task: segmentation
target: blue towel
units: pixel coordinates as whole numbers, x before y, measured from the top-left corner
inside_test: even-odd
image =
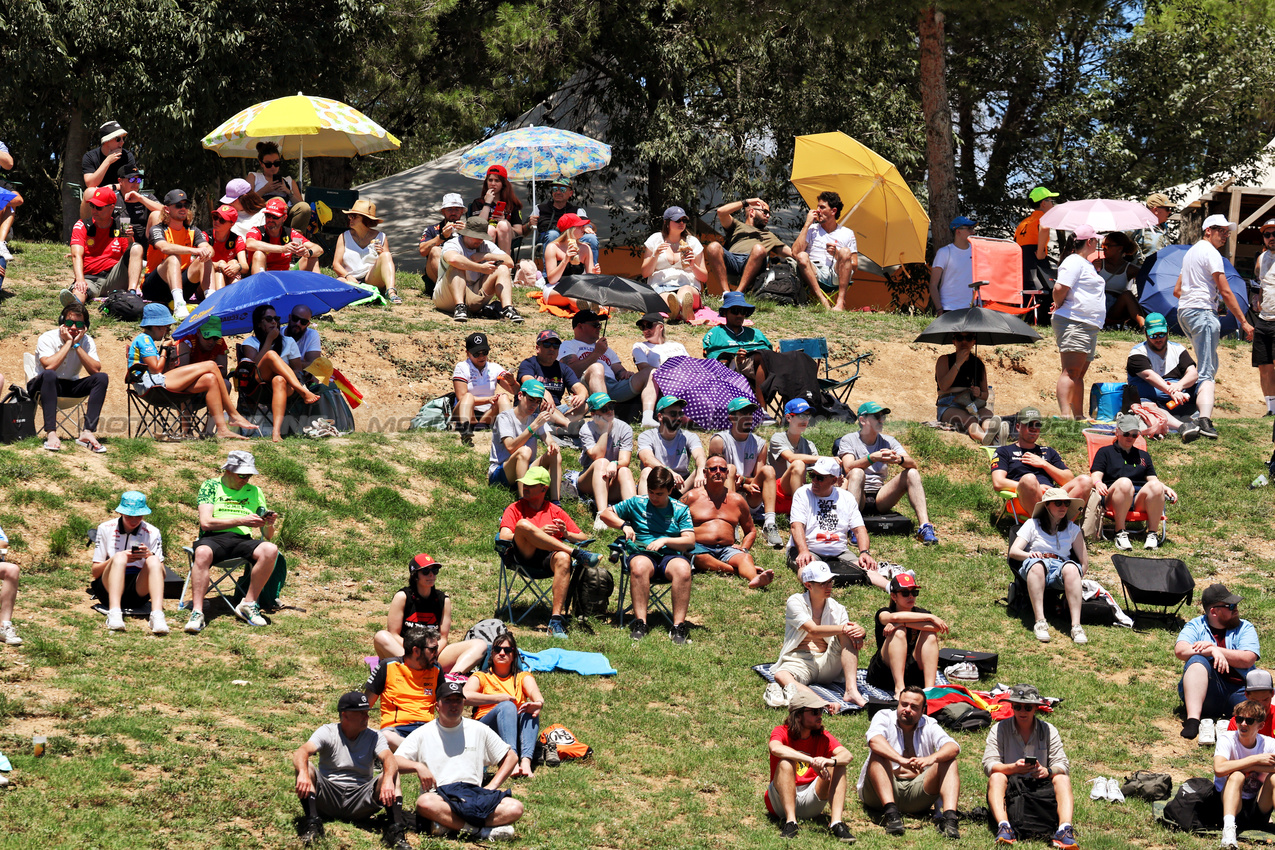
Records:
[[[549,672],[554,671],[575,672],[581,675],[616,675],[617,671],[611,666],[604,654],[568,650],[554,647],[538,652],[520,651],[525,669],[535,672]]]

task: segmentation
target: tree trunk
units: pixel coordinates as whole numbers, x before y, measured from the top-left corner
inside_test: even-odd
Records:
[[[349,158],[333,157],[307,157],[305,163],[305,179],[304,186],[316,186],[326,188],[345,189],[350,188],[354,174],[352,163]]]
[[[958,211],[958,198],[955,174],[951,113],[945,74],[945,50],[944,15],[934,4],[920,11],[919,20],[921,101],[926,125],[926,158],[928,171],[929,205],[933,249],[937,250],[952,241],[949,223]]]
[[[74,223],[79,217],[80,202],[73,193],[69,183],[82,183],[83,175],[79,170],[82,159],[87,149],[89,134],[83,124],[83,113],[78,104],[71,110],[68,122],[65,147],[62,159],[61,189],[62,205],[62,240],[68,244]]]

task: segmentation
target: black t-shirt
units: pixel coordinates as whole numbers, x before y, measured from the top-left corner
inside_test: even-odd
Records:
[[[505,211],[506,220],[512,225],[519,225],[523,224],[522,210],[507,207]],[[484,199],[480,197],[472,202],[469,207],[467,213],[467,217],[472,216],[480,216],[485,205]],[[494,203],[490,212],[494,214]],[[501,203],[497,199],[496,204]]]
[[[992,465],[993,470],[1000,469],[1006,472],[1010,480],[1016,482],[1026,475],[1034,475],[1039,483],[1047,487],[1057,486],[1053,479],[1044,471],[1023,463],[1021,459],[1024,454],[1035,454],[1041,457],[1049,464],[1059,469],[1068,469],[1057,451],[1050,447],[1038,444],[1029,449],[1023,449],[1016,442],[1007,446],[1002,446],[997,449],[996,458]]]
[[[122,148],[121,155],[115,162],[115,171],[109,171],[104,175],[100,185],[111,185],[117,182],[117,172],[119,167],[127,165],[136,167],[136,162],[132,152]],[[82,175],[94,173],[101,165],[106,158],[99,146],[87,151],[82,160]]]
[[[559,218],[564,215],[570,213],[580,214],[580,208],[573,206],[569,203],[561,209],[555,208],[551,199],[538,205],[537,210],[538,218],[538,228],[541,233],[551,230],[559,230],[557,223]]]
[[[1095,456],[1090,472],[1102,472],[1102,482],[1109,486],[1120,478],[1129,478],[1135,487],[1143,487],[1147,482],[1148,476],[1155,476],[1156,472],[1149,453],[1135,446],[1127,453],[1123,452],[1117,444],[1113,443],[1099,449]]]
[[[985,373],[985,366],[979,357],[970,356],[961,367],[952,383],[950,388],[962,388],[981,387]],[[945,359],[940,371],[945,372],[950,369],[956,357],[956,353],[949,353],[941,356]]]
[[[125,202],[121,194],[117,199],[114,215],[117,222],[126,211],[130,219],[134,239],[143,245],[149,245],[146,224],[150,211],[142,202]],[[151,193],[138,193],[152,200],[157,200]]]
[[[875,624],[875,635],[879,654],[881,645],[884,639],[884,633],[885,625],[880,618],[883,613],[897,613],[890,607],[884,607],[877,610],[874,618]],[[907,643],[908,657],[911,658],[917,642],[921,633],[914,629],[907,629]],[[919,606],[915,606],[911,610],[915,613],[930,614],[928,610]]]
[[[405,637],[408,630],[430,626],[441,628],[445,601],[447,597],[445,593],[435,588],[427,599],[423,599],[412,593],[410,587],[405,587],[400,590],[406,594],[404,609],[403,636]]]

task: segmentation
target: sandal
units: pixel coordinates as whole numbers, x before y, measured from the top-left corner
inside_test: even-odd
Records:
[[[390,288],[387,293],[388,299],[392,304],[401,305],[403,302],[402,298],[398,295],[396,289]]]
[[[59,441],[58,443],[54,443],[51,439],[46,439],[43,444],[43,448],[48,451],[55,452],[60,451],[61,446]]]
[[[94,441],[81,438],[76,440],[76,444],[95,453],[101,454],[107,451],[106,447],[95,441]]]

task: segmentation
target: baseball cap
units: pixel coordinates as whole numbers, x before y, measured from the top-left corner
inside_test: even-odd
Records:
[[[736,397],[729,402],[728,407],[728,412],[733,414],[749,408],[758,409],[759,405],[753,400],[741,397]]]
[[[832,579],[833,575],[828,564],[821,560],[815,560],[801,569],[800,579],[802,583],[811,582],[821,583]]]
[[[231,180],[226,184],[225,193],[220,200],[221,203],[228,204],[238,199],[252,190],[252,186],[245,180],[241,178],[236,178]]]
[[[1238,224],[1230,221],[1223,215],[1217,213],[1206,218],[1203,223],[1202,229],[1217,228],[1234,229],[1238,228]]]
[[[889,590],[892,593],[904,589],[917,589],[917,584],[914,575],[905,572],[896,574],[890,581]]]
[[[570,182],[564,178],[557,178],[550,182],[550,188],[570,188],[571,186]]]
[[[1077,227],[1072,231],[1074,240],[1078,242],[1097,238],[1097,232],[1092,226],[1085,224],[1075,226]]]
[[[553,340],[562,341],[556,330],[550,329],[540,331],[537,335],[536,340],[537,344],[542,344],[548,341]]]
[[[646,322],[658,324],[666,324],[666,314],[658,312],[646,312],[635,323],[636,326]]]
[[[528,470],[517,482],[526,485],[542,485],[548,487],[551,483],[551,476],[549,470],[543,467],[537,466],[532,466]]]
[[[1242,601],[1243,597],[1229,591],[1225,585],[1220,583],[1213,583],[1203,593],[1201,597],[1202,606],[1206,609],[1219,605],[1228,605],[1237,604]]]
[[[184,201],[190,200],[187,195],[183,190],[177,189],[172,189],[164,197],[164,205],[175,205]]]
[[[587,403],[591,411],[598,411],[607,405],[613,403],[611,398],[606,392],[596,392],[587,397]]]
[[[601,322],[605,318],[592,310],[580,310],[572,317],[572,327],[574,328],[584,323],[596,321]]]
[[[1145,331],[1148,336],[1155,333],[1168,333],[1167,319],[1161,313],[1152,313],[1147,315],[1145,322]]]
[[[338,712],[356,711],[361,712],[368,712],[372,709],[365,693],[357,691],[351,691],[343,695],[340,699],[338,705]]]
[[[684,209],[678,206],[670,206],[663,212],[663,220],[675,221],[686,218],[689,218]]]
[[[419,553],[409,560],[409,573],[414,573],[419,570],[428,567],[439,567],[443,566],[430,556],[424,553]]]
[[[257,475],[254,456],[249,452],[241,450],[236,450],[229,452],[227,461],[222,465],[221,470],[244,475]]]
[[[1141,432],[1143,425],[1141,418],[1135,414],[1130,413],[1126,413],[1121,415],[1116,419],[1115,426],[1117,430],[1125,433],[1132,432]]]
[[[965,216],[956,216],[951,222],[950,229],[954,230],[960,227],[976,227],[977,223],[976,221]]]
[[[480,332],[473,332],[465,338],[465,347],[468,352],[472,352],[483,349],[490,350],[490,345],[487,335]]]
[[[685,405],[685,402],[681,399],[672,395],[665,395],[656,403],[656,411],[660,412],[673,405]]]
[[[136,178],[140,179],[144,174],[135,164],[128,164],[120,166],[117,170],[117,179],[131,179]]]
[[[497,173],[508,182],[508,173],[505,167],[497,164],[489,167],[485,173],[485,177],[493,173]]]
[[[879,403],[874,401],[866,401],[858,407],[857,416],[874,415],[887,415],[892,411]]]
[[[158,303],[149,303],[144,306],[143,314],[139,324],[142,327],[172,326],[177,323],[174,317],[165,305]]]
[[[823,456],[818,458],[812,468],[813,473],[823,476],[840,476],[843,471],[837,459],[832,457]]]
[[[790,713],[808,709],[821,711],[827,707],[826,702],[812,691],[802,688],[792,698],[789,703],[788,708]]]
[[[1161,207],[1170,209],[1174,208],[1168,196],[1163,193],[1152,193],[1145,199],[1145,206],[1151,209],[1159,208]]]
[[[96,190],[89,199],[89,203],[99,208],[109,206],[113,206],[116,202],[117,196],[114,190],[109,187],[103,187]]]
[[[786,403],[783,410],[786,415],[798,415],[806,413],[812,409],[810,405],[804,398],[794,398]]]
[[[1269,671],[1259,668],[1253,668],[1246,674],[1245,685],[1246,690],[1275,690],[1275,684]]]
[[[213,210],[213,214],[214,219],[220,219],[225,222],[234,223],[238,221],[238,211],[228,204],[222,204]]]
[[[117,122],[113,121],[108,121],[99,127],[99,135],[101,144],[116,138],[128,135],[127,131]]]
[[[122,494],[119,504],[115,510],[116,513],[129,516],[143,516],[153,513],[148,506],[146,496],[138,491],[127,491]]]
[[[446,193],[443,197],[439,210],[454,208],[465,208],[465,204],[461,195],[457,193]]]
[[[458,696],[463,697],[463,683],[446,678],[437,688],[436,693],[436,700],[441,701],[450,697]]]
[[[572,227],[584,227],[591,223],[589,219],[582,218],[578,215],[574,213],[566,213],[559,217],[557,224],[557,228],[560,232]]]
[[[546,392],[546,386],[541,382],[534,379],[527,379],[521,384],[520,391],[529,396],[540,399],[544,399]]]
[[[1275,230],[1275,219],[1269,219],[1261,225],[1260,230],[1263,234],[1269,230]]]
[[[1020,424],[1026,422],[1044,420],[1041,412],[1035,407],[1028,406],[1023,408],[1017,413],[1016,418]]]
[[[1045,199],[1060,197],[1059,193],[1052,192],[1046,186],[1037,186],[1030,191],[1029,196],[1032,203],[1038,203]]]
[[[282,217],[286,216],[288,209],[286,202],[281,198],[275,197],[266,202],[265,208],[265,212],[268,217]]]
[[[200,335],[207,339],[223,338],[222,321],[219,316],[209,316],[201,326],[199,331]]]

